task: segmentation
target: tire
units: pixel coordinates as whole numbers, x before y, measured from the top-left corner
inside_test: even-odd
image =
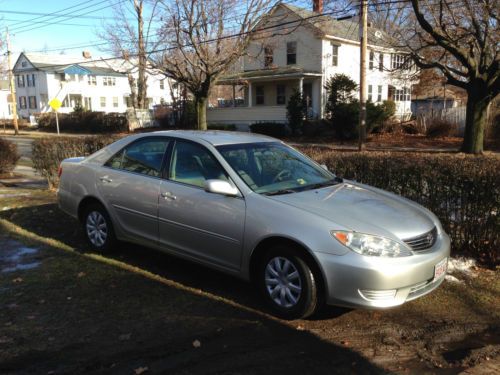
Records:
[[[105,208],[101,204],[93,203],[88,206],[85,209],[83,217],[83,227],[86,239],[93,250],[104,253],[112,251],[116,243],[116,239],[113,227],[112,222]]]
[[[320,305],[320,299],[318,295],[318,287],[316,279],[312,270],[303,256],[295,249],[280,245],[273,247],[264,255],[259,263],[257,278],[257,282],[262,295],[268,304],[277,316],[288,320],[304,318],[311,316],[316,312]]]

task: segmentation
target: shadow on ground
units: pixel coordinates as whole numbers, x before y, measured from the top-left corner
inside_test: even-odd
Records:
[[[107,259],[54,250],[24,233],[4,233],[0,237],[0,248],[18,246],[10,237],[14,236],[21,243],[28,242],[37,253],[38,267],[29,270],[0,273],[0,307],[3,312],[0,319],[0,373],[11,374],[48,373],[57,374],[110,373],[125,374],[148,369],[148,373],[211,374],[229,373],[248,374],[275,373],[327,374],[338,373],[376,374],[384,371],[352,350],[323,340],[311,333],[234,304],[231,300],[252,306],[257,304],[249,286],[232,278],[144,249],[131,246],[124,247],[120,260],[141,268],[136,270],[119,268]],[[35,234],[57,238],[68,244],[79,243],[80,239],[73,231],[74,223],[67,217],[55,211],[54,205],[35,206],[37,215],[33,216],[33,207],[0,214]],[[143,268],[155,273],[163,268],[166,279],[149,277],[143,273]],[[228,299],[197,291],[198,284],[205,291],[223,291],[220,295]]]
[[[115,251],[106,256],[145,270],[190,287],[215,294],[251,308],[267,312],[267,307],[263,305],[253,285],[234,277],[210,269],[166,254],[149,248],[128,243],[120,243]],[[41,205],[16,209],[13,213],[5,213],[0,215],[11,222],[24,228],[40,236],[54,238],[66,244],[83,253],[89,251],[79,222],[59,210],[56,204]],[[312,319],[326,319],[338,317],[349,311],[348,309],[328,306]]]

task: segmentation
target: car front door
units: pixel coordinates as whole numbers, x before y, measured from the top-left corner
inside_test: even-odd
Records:
[[[203,146],[194,142],[177,140],[173,147],[166,179],[162,180],[160,187],[159,214],[159,224],[160,242],[166,246],[200,260],[236,270],[240,268],[243,239],[246,206],[243,197],[230,197],[218,194],[209,193],[204,190],[204,182],[209,179],[230,180],[223,168],[209,150]]]
[[[97,183],[99,192],[107,204],[111,215],[127,235],[137,240],[145,239],[157,243],[158,239],[158,222],[157,218],[160,189],[162,163],[170,140],[164,137],[148,137],[139,139],[125,147],[100,168],[97,173]]]

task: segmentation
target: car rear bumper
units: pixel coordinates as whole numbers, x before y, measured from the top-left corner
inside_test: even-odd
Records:
[[[361,308],[386,308],[400,305],[407,301],[415,299],[431,292],[443,282],[446,273],[435,279],[435,268],[438,263],[449,257],[450,251],[450,239],[445,233],[441,233],[433,247],[428,251],[401,258],[384,258],[363,256],[351,251],[344,255],[340,256],[323,253],[315,253],[323,271],[327,289],[327,304]]]

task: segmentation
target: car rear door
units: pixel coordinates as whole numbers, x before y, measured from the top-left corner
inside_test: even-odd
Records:
[[[139,240],[144,239],[158,243],[158,204],[160,189],[162,165],[169,142],[167,137],[146,137],[133,142],[114,155],[107,163],[97,171],[97,183],[98,189],[112,216],[126,235]]]
[[[160,198],[158,208],[160,241],[163,245],[203,261],[229,268],[238,270],[241,265],[241,260],[246,207],[244,197],[231,197],[205,192],[203,183],[208,179],[220,179],[229,180],[225,171],[211,152],[201,144],[185,140],[176,140],[173,146],[166,178],[160,184]]]

